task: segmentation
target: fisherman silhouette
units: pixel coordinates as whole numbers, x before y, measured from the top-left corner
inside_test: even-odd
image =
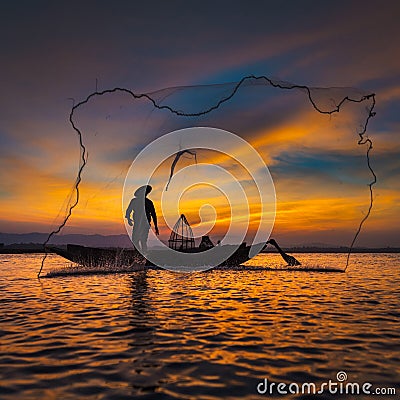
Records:
[[[147,252],[147,240],[150,228],[151,219],[153,221],[156,235],[159,235],[159,232],[157,222],[157,216],[153,202],[146,196],[151,192],[152,188],[149,184],[138,188],[134,193],[135,198],[132,198],[126,211],[125,219],[127,219],[129,226],[133,225],[132,236],[132,241],[135,248],[143,253],[143,252]],[[131,213],[133,218],[131,220]]]

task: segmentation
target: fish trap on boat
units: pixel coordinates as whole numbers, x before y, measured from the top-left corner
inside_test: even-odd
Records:
[[[183,251],[191,249],[195,247],[195,242],[193,232],[191,228],[189,223],[184,214],[183,213],[175,224],[171,233],[170,238],[168,242],[169,247],[174,250]]]

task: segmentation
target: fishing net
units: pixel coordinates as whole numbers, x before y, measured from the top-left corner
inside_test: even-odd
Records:
[[[270,79],[264,76],[248,76],[237,82],[168,88],[149,93],[137,93],[132,89],[120,88],[93,92],[85,99],[74,104],[69,118],[72,130],[77,136],[80,152],[78,170],[75,184],[64,206],[65,211],[43,245],[48,246],[57,234],[77,231],[89,234],[125,234],[125,240],[121,239],[121,247],[130,247],[129,235],[124,226],[125,209],[131,195],[143,181],[140,169],[132,172],[131,163],[147,145],[169,133],[195,127],[210,127],[230,132],[245,140],[258,152],[271,174],[276,194],[276,213],[272,236],[279,242],[296,245],[325,243],[348,247],[350,250],[342,268],[347,268],[351,251],[371,210],[373,198],[372,187],[376,180],[369,158],[372,142],[366,132],[369,120],[374,115],[375,95],[352,88],[313,88]],[[206,235],[215,243],[223,241],[232,221],[231,198],[218,188],[218,184],[211,175],[208,182],[193,182],[193,175],[202,168],[201,164],[214,165],[228,172],[231,179],[243,189],[249,211],[246,231],[242,239],[245,243],[254,241],[264,212],[261,199],[248,167],[219,148],[215,151],[212,134],[209,138],[210,147],[192,148],[178,139],[173,143],[168,157],[157,161],[158,154],[152,155],[156,167],[146,182],[154,187],[150,196],[159,214],[160,240],[168,243],[175,216],[184,213],[192,228],[196,239]],[[181,194],[169,216],[169,208],[162,205],[162,199],[178,182],[181,186]],[[76,149],[65,148],[65,153],[70,156],[72,166],[77,160]],[[149,246],[155,245],[155,235],[149,234]],[[267,242],[270,231],[264,233]],[[39,276],[45,262],[44,256]]]

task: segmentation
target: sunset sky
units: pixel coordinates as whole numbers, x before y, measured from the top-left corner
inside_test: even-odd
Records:
[[[374,143],[371,162],[378,178],[374,191],[374,208],[356,244],[360,246],[400,246],[399,226],[400,164],[400,54],[398,46],[400,35],[400,7],[397,1],[372,2],[368,1],[215,1],[190,2],[176,1],[147,3],[130,1],[3,1],[0,6],[1,76],[0,109],[0,233],[50,232],[63,217],[71,194],[79,163],[79,142],[69,123],[72,99],[77,103],[97,89],[101,90],[123,87],[138,93],[152,93],[160,102],[191,110],[201,109],[228,93],[233,83],[248,75],[264,75],[276,80],[314,87],[342,87],[347,89],[315,92],[325,106],[334,104],[341,94],[358,95],[376,93],[376,116],[370,121],[368,135]],[[357,145],[357,130],[367,115],[365,105],[349,106],[333,117],[319,115],[311,106],[303,92],[285,93],[266,87],[244,87],[231,103],[204,118],[183,120],[156,109],[149,103],[135,102],[121,94],[98,97],[74,114],[88,149],[88,167],[83,176],[82,199],[63,232],[113,234],[126,232],[121,209],[122,186],[129,167],[137,154],[153,140],[175,129],[195,125],[210,125],[231,131],[245,139],[257,149],[268,166],[275,184],[277,213],[273,236],[285,244],[323,243],[348,246],[368,208],[370,175],[365,162],[366,147]],[[214,198],[221,227],[215,231],[215,239],[226,228],[227,202],[216,192],[205,191],[195,199],[188,197],[183,206],[194,222],[199,222],[197,210],[203,200]],[[160,169],[154,180],[155,189],[151,195],[159,212],[162,185],[166,183],[171,158]],[[236,170],[231,161],[218,154],[198,151],[198,162],[222,164],[231,171]],[[195,86],[181,91],[159,90],[179,86]],[[168,227],[161,226],[163,238],[168,239]],[[194,163],[192,159],[184,159],[180,167]],[[256,215],[260,208],[254,203],[251,210]],[[202,86],[223,83],[227,86]],[[243,172],[239,180],[247,180]]]

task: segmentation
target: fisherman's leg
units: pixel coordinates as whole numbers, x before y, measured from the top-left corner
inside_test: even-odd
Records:
[[[145,253],[147,252],[147,241],[142,239],[141,242],[142,251]]]
[[[132,241],[134,248],[138,251],[140,251],[140,246],[139,244],[140,238],[138,234],[137,230],[133,229],[132,234]]]
[[[142,233],[141,239],[141,243],[143,252],[147,252],[147,242],[149,231],[149,229],[144,229]]]

